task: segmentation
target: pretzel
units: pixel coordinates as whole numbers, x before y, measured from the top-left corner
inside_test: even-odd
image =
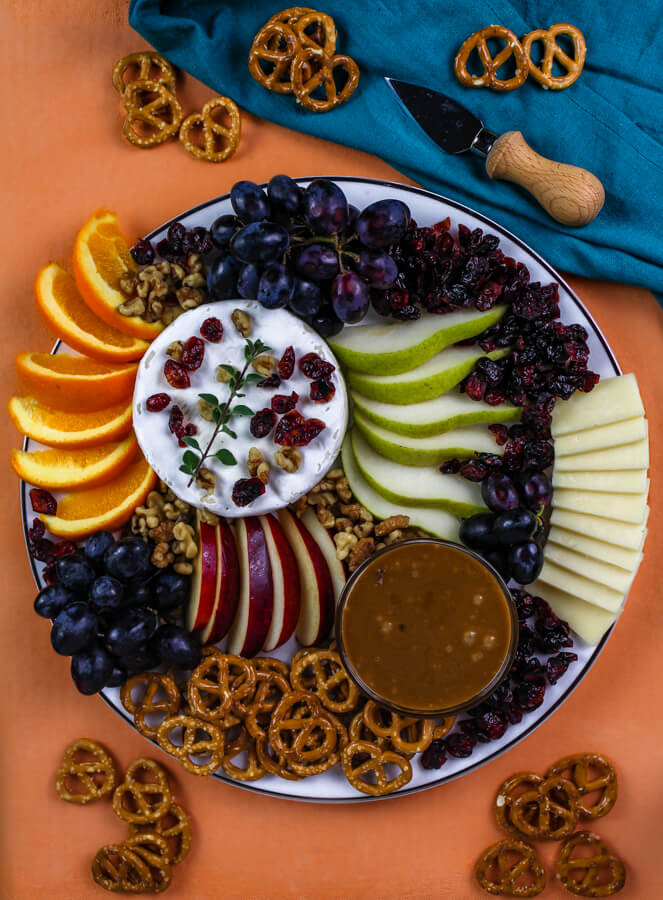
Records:
[[[176,76],[174,68],[170,62],[161,55],[153,51],[143,51],[129,54],[116,62],[112,72],[112,80],[113,86],[120,95],[124,94],[128,84],[136,80],[143,80],[150,79],[161,83],[170,91],[174,93],[176,86]],[[138,67],[138,72],[135,77],[125,81],[124,75],[134,67]]]
[[[151,891],[154,885],[148,866],[138,855],[122,845],[116,845],[111,844],[103,847],[97,852],[92,863],[92,873],[94,881],[104,889],[111,892],[141,893]]]
[[[226,743],[224,756],[221,763],[222,768],[226,775],[238,781],[255,781],[265,776],[267,772],[263,766],[257,754],[255,739],[249,734],[244,726],[237,737],[231,743]],[[242,753],[246,753],[246,765],[242,767],[232,761]]]
[[[312,10],[300,16],[296,21],[290,24],[302,48],[321,50],[328,56],[333,56],[336,48],[337,32],[333,18],[325,13]],[[307,34],[307,29],[311,29],[313,25],[313,30]]]
[[[327,757],[335,749],[337,742],[337,733],[334,725],[326,715],[316,695],[307,692],[293,691],[282,698],[272,715],[268,733],[269,743],[276,753],[281,755],[291,764],[295,762],[308,764],[318,762]]]
[[[350,722],[348,729],[349,741],[361,741],[373,743],[380,749],[392,749],[390,741],[388,737],[378,736],[369,728],[364,719],[364,709],[357,712]]]
[[[187,698],[192,715],[214,722],[224,718],[231,708],[232,704],[228,657],[222,654],[205,656],[191,674],[188,681],[187,690]]]
[[[348,743],[348,733],[342,722],[332,713],[325,711],[324,715],[331,723],[336,731],[336,745],[328,754],[312,762],[293,759],[290,760],[289,767],[294,773],[303,777],[307,777],[319,774],[330,769],[339,762],[342,750]]]
[[[241,131],[241,123],[239,111],[236,104],[230,98],[219,96],[211,99],[204,105],[201,112],[189,115],[181,124],[179,134],[179,140],[188,152],[199,159],[217,163],[224,161],[234,154],[239,144]],[[230,118],[230,124],[226,126],[215,120],[212,115],[216,109],[223,109]],[[198,127],[202,127],[203,148],[193,142],[190,135],[192,130]]]
[[[251,699],[250,704],[246,707],[245,726],[248,732],[254,739],[267,738],[268,731],[272,713],[282,698],[291,691],[289,683],[283,676],[274,672],[258,671],[257,676],[258,680],[255,693]]]
[[[286,9],[275,14],[265,24],[270,25],[276,22],[292,26],[304,15],[317,12],[311,8],[299,7],[295,7]]]
[[[549,768],[547,775],[564,775],[572,781],[580,794],[580,801],[577,808],[579,815],[591,819],[599,818],[606,815],[613,807],[616,801],[618,792],[617,774],[613,766],[604,756],[594,753],[585,753],[568,756],[558,761]],[[585,803],[583,797],[597,791],[601,792],[599,798],[592,804]],[[590,769],[598,772],[593,778],[590,774]]]
[[[161,714],[161,721],[167,716],[177,712],[181,703],[181,697],[177,684],[171,676],[155,672],[147,672],[135,675],[127,680],[122,687],[120,693],[120,698],[124,707],[134,718],[134,724],[141,734],[152,739],[156,737],[158,725],[149,725],[146,717]],[[133,690],[139,686],[145,686],[140,701],[133,700]],[[156,695],[160,692],[166,699],[155,700]]]
[[[370,699],[366,704],[363,711],[364,721],[368,728],[377,736],[389,739],[394,749],[400,753],[416,753],[421,752],[427,748],[433,739],[433,722],[429,719],[419,719],[412,717],[405,717],[380,707]]]
[[[497,91],[511,91],[521,86],[528,76],[528,58],[521,44],[515,34],[503,26],[492,25],[470,35],[461,46],[454,60],[454,68],[456,76],[463,85],[470,87],[489,87]],[[471,75],[467,69],[468,58],[475,48],[485,71],[479,76]],[[516,71],[512,77],[502,80],[497,77],[497,71],[513,54]],[[486,43],[488,38],[498,38],[504,41],[505,45],[493,58]]]
[[[617,893],[624,887],[626,879],[625,865],[619,857],[610,852],[600,836],[586,831],[579,831],[567,838],[561,846],[556,865],[557,871],[556,876],[559,881],[568,891],[579,896],[595,898],[612,896]],[[590,856],[573,856],[573,851],[579,847],[589,848],[592,852]]]
[[[300,776],[291,769],[290,765],[283,755],[275,752],[269,743],[267,739],[258,739],[256,743],[256,751],[258,759],[262,767],[269,773],[284,779],[293,781],[300,780]]]
[[[291,27],[280,21],[270,21],[255,35],[249,55],[248,65],[251,76],[261,85],[271,91],[286,94],[292,93],[293,89],[291,82],[291,66],[299,48],[299,41]]]
[[[129,835],[146,833],[159,835],[169,843],[170,863],[176,864],[182,861],[187,855],[191,846],[192,834],[189,816],[179,804],[173,802],[167,812],[160,818],[154,822],[144,825],[133,823],[128,824]]]
[[[434,726],[432,738],[434,740],[439,740],[448,734],[455,724],[456,716],[450,715],[442,719],[438,724]]]
[[[289,678],[290,670],[289,666],[285,663],[277,658],[265,657],[257,657],[252,660],[254,666],[257,672],[275,673],[280,675],[287,679]]]
[[[112,807],[118,817],[129,823],[142,824],[155,822],[167,813],[172,801],[172,796],[166,773],[158,763],[151,759],[139,758],[132,762],[126,772],[124,781],[117,787],[113,795]],[[143,781],[138,779],[139,773],[148,773],[155,779],[152,781]]]
[[[359,702],[360,692],[345,669],[338,653],[328,650],[315,649],[299,657],[297,661],[292,661],[290,676],[292,687],[296,690],[308,690],[316,694],[325,708],[336,713],[344,713],[353,711]]]
[[[116,781],[116,772],[112,758],[103,747],[91,739],[82,738],[73,742],[66,748],[63,760],[56,777],[56,789],[60,797],[66,801],[81,804],[86,804],[110,794],[114,789]],[[92,755],[92,760],[77,760],[76,756],[82,754]],[[70,790],[73,786],[82,787],[82,791]]]
[[[187,772],[201,776],[213,774],[219,767],[223,758],[225,741],[224,732],[214,724],[198,718],[180,714],[165,719],[159,727],[157,734],[157,742],[162,749],[179,760]],[[181,745],[174,744],[170,736],[171,732],[179,728],[183,729]],[[209,755],[209,760],[205,763],[195,762],[191,757]],[[207,734],[207,738],[197,738],[200,732]]]
[[[537,774],[529,772],[518,772],[504,781],[498,790],[495,801],[495,814],[497,825],[509,834],[520,836],[520,832],[515,827],[510,820],[511,804],[521,794],[536,788],[542,783],[543,778]],[[536,813],[536,808],[532,807],[530,811],[522,810],[522,815],[527,816],[529,811],[528,818],[533,819]]]
[[[389,750],[384,750],[367,741],[352,741],[345,746],[341,753],[341,763],[346,779],[358,791],[373,796],[382,796],[395,792],[408,783],[412,777],[412,769],[408,760],[401,755]],[[399,770],[399,774],[390,780],[384,767],[389,764],[394,764]],[[374,776],[375,782],[364,780],[366,776]]]
[[[181,124],[183,115],[181,105],[175,95],[162,83],[149,79],[140,79],[129,83],[122,97],[127,113],[123,123],[122,132],[125,138],[133,145],[142,148],[148,148],[159,145],[176,134]],[[138,122],[147,127],[149,134],[140,133],[134,128]]]
[[[481,888],[494,895],[506,895],[518,897],[534,897],[544,890],[546,883],[545,871],[533,847],[523,841],[512,839],[503,839],[486,849],[475,864],[475,876]]]
[[[170,847],[165,839],[156,832],[141,832],[129,836],[123,843],[123,847],[141,858],[148,867],[152,883],[151,892],[160,893],[166,890],[170,884],[172,876]]]
[[[522,834],[534,840],[561,840],[573,832],[577,824],[577,808],[579,800],[579,793],[572,782],[560,776],[554,775],[545,779],[534,789],[523,793],[511,801],[509,817],[512,824]],[[536,806],[536,814],[532,817],[532,810]]]
[[[559,90],[567,88],[578,79],[583,69],[586,55],[586,41],[581,31],[574,26],[566,23],[558,23],[547,29],[537,29],[527,34],[522,40],[522,46],[527,58],[529,74],[545,88],[553,90]],[[574,48],[574,58],[569,57],[557,43],[555,38],[560,34],[566,35],[572,40]],[[532,60],[532,45],[538,41],[542,41],[544,45],[543,59],[538,67]],[[566,74],[562,76],[553,75],[552,70],[555,59],[562,68],[566,69]]]
[[[359,82],[360,72],[357,63],[347,55],[328,55],[316,47],[304,47],[298,51],[292,63],[291,74],[292,90],[301,106],[315,112],[326,112],[344,103],[354,92]],[[345,83],[339,92],[334,79],[335,68],[343,68],[347,76]],[[318,99],[312,95],[320,86],[324,87],[325,99]]]

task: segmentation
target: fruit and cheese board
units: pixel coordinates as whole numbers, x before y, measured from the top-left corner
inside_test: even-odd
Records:
[[[345,802],[406,794],[456,778],[504,752],[550,716],[593,666],[620,612],[643,553],[648,507],[647,422],[634,375],[623,375],[595,321],[563,279],[522,241],[474,211],[420,189],[358,178],[291,179],[277,175],[264,190],[248,181],[166,223],[128,250],[113,214],[102,209],[83,227],[74,245],[73,277],[51,265],[38,275],[38,306],[60,339],[52,354],[22,353],[16,362],[25,395],[12,398],[9,414],[27,439],[11,461],[20,476],[24,531],[39,595],[35,611],[52,622],[54,650],[72,658],[72,677],[82,693],[97,693],[129,723],[137,723],[136,704],[144,703],[141,732],[175,755],[197,735],[200,753],[183,757],[184,768],[267,794],[308,800]],[[469,557],[509,598],[500,636],[482,620],[485,593],[475,588],[463,625],[464,657],[485,667],[492,646],[510,646],[513,656],[498,688],[446,716],[401,718],[392,706],[363,700],[350,664],[343,605],[359,575],[376,572],[374,590],[387,589],[396,548],[416,547],[417,565],[430,565],[425,548],[432,538],[469,556],[439,575],[440,588],[460,600]],[[378,622],[375,653],[391,652],[407,629],[398,619],[395,587]],[[146,672],[175,701],[153,710],[144,698]],[[439,669],[453,642],[439,637],[439,654],[424,653]],[[417,568],[399,582],[416,585]],[[422,609],[435,597],[414,594]]]

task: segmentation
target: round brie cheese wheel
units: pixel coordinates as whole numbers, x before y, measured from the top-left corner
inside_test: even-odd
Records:
[[[229,300],[207,304],[183,313],[153,341],[140,363],[133,397],[133,425],[138,442],[147,461],[178,498],[194,506],[230,518],[270,512],[287,506],[309,491],[333,465],[339,452],[347,426],[348,406],[346,387],[336,359],[322,338],[305,323],[284,309],[270,310],[255,301]],[[213,394],[223,406],[230,394],[229,384],[216,380],[219,365],[229,365],[240,371],[244,368],[247,340],[238,331],[231,319],[234,310],[240,310],[250,315],[252,326],[250,341],[261,340],[269,349],[264,351],[278,362],[287,347],[292,346],[296,355],[293,376],[276,388],[263,389],[254,382],[246,383],[230,406],[248,406],[254,413],[270,407],[273,395],[297,393],[299,397],[295,408],[306,418],[318,418],[326,424],[324,430],[307,445],[298,448],[302,458],[300,468],[294,473],[287,473],[274,462],[275,453],[282,448],[274,442],[274,428],[265,438],[255,438],[250,431],[250,415],[234,415],[227,425],[237,437],[219,432],[203,465],[217,476],[214,489],[207,492],[180,469],[186,449],[179,446],[178,439],[169,429],[169,415],[175,405],[182,409],[185,424],[192,423],[198,428],[195,438],[201,449],[205,449],[216,426],[199,413],[199,394]],[[204,340],[205,352],[201,368],[189,372],[190,387],[183,389],[173,388],[164,377],[164,365],[170,359],[166,351],[173,342],[199,337],[202,323],[209,317],[220,319],[224,335],[218,344]],[[250,477],[247,464],[249,450],[256,447],[269,465],[269,480],[264,493],[246,506],[239,507],[232,500],[233,487],[237,480]],[[299,370],[298,362],[306,353],[315,353],[336,367],[330,379],[336,390],[331,400],[321,403],[310,400],[311,381]],[[145,400],[157,393],[167,393],[170,404],[161,412],[149,412]],[[225,465],[212,454],[223,448],[230,450],[236,461],[236,465]],[[256,372],[250,366],[246,374]]]

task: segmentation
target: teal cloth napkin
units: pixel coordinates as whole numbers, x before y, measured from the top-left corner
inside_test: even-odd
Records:
[[[316,5],[334,17],[339,35],[336,51],[353,56],[362,71],[358,89],[345,105],[321,115],[301,109],[292,96],[268,92],[248,74],[247,60],[253,37],[270,16],[287,5],[276,0],[131,0],[129,23],[152,45],[180,67],[256,115],[294,129],[378,155],[421,185],[475,208],[513,231],[555,266],[577,274],[635,284],[663,293],[663,90],[663,21],[658,4],[623,3],[619,0],[538,0],[462,0],[325,0]],[[512,184],[488,180],[482,159],[472,154],[453,156],[444,153],[417,127],[383,79],[384,74],[443,91],[468,106],[492,131],[520,130],[535,149],[546,156],[590,169],[603,181],[607,202],[596,220],[581,229],[568,229],[551,220],[531,197]],[[572,22],[587,38],[587,62],[579,81],[564,91],[545,91],[531,78],[515,92],[503,93],[462,87],[453,74],[453,58],[460,44],[471,33],[490,24],[503,24],[519,35],[559,22]]]

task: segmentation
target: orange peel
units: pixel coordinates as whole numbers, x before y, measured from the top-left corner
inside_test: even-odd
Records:
[[[14,397],[9,400],[8,409],[11,420],[19,432],[47,446],[65,448],[96,447],[125,437],[132,428],[132,403],[125,401],[111,406],[104,410],[78,413],[61,411],[43,404],[33,396]]]
[[[138,445],[133,432],[122,441],[91,448],[68,449],[54,448],[29,452],[13,449],[10,455],[10,464],[19,477],[33,485],[54,490],[97,486],[111,480],[122,472],[134,458],[138,450]]]
[[[137,363],[114,364],[101,362],[65,353],[51,354],[47,353],[21,352],[15,359],[16,372],[24,388],[42,404],[55,409],[79,413],[100,410],[131,398],[138,367]]]

